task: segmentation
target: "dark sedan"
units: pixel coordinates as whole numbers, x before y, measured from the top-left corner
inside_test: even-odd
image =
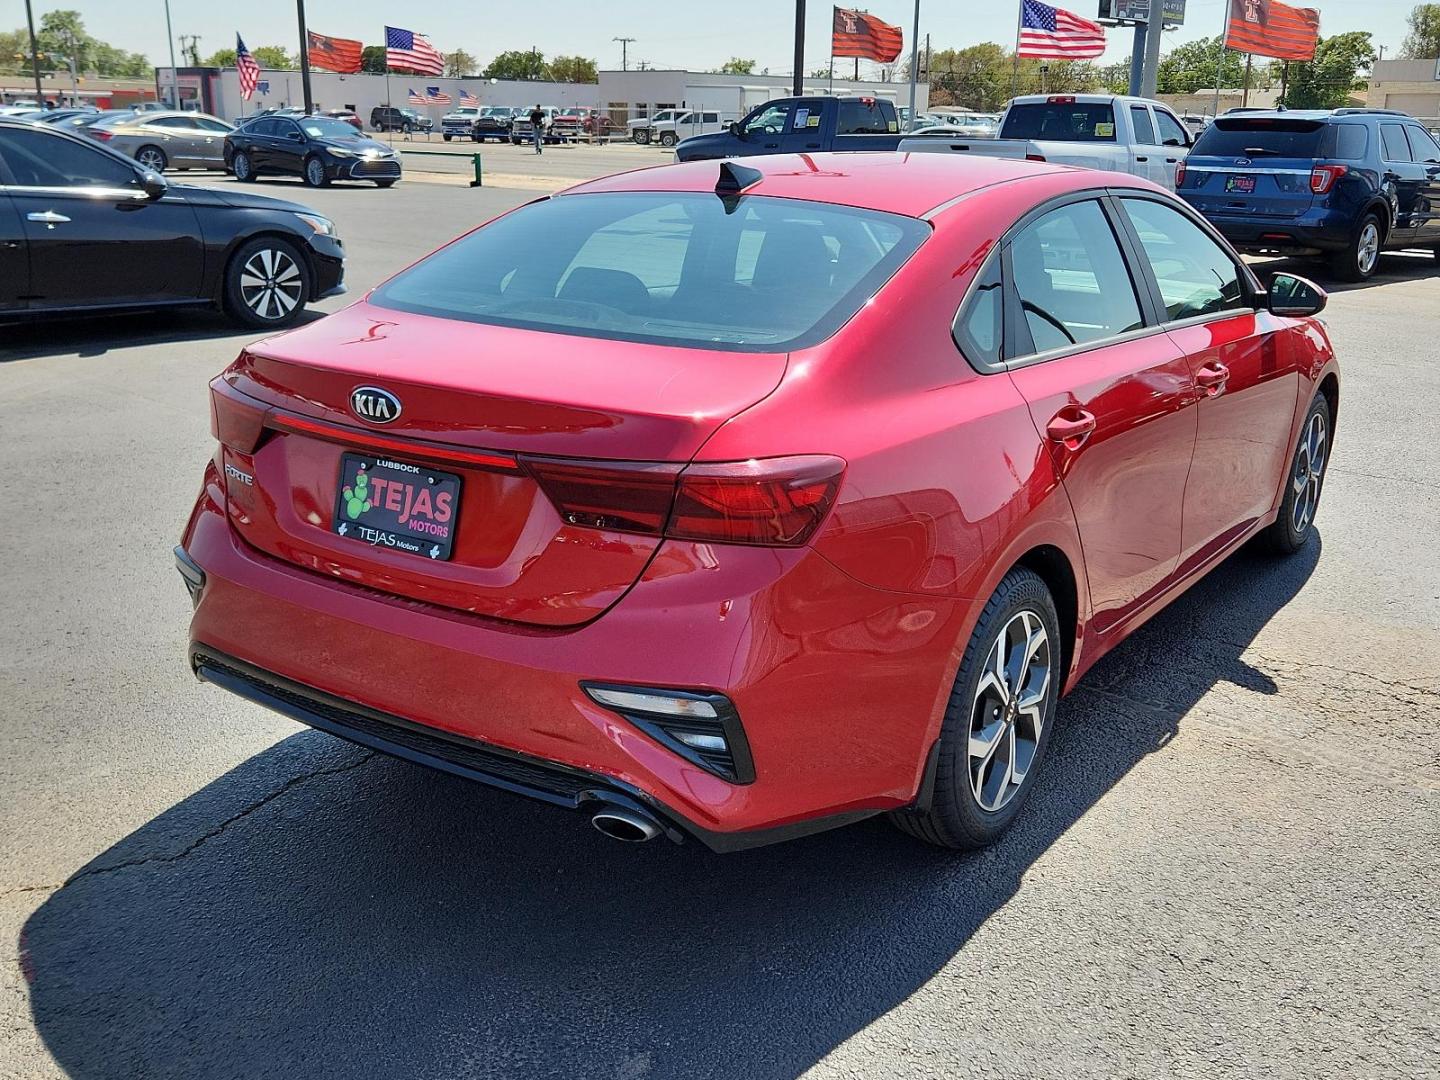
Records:
[[[391,186],[402,176],[399,156],[383,143],[367,137],[343,120],[320,116],[293,117],[274,115],[257,118],[229,134],[225,140],[225,168],[241,181],[252,181],[265,174],[299,175],[312,187],[323,187],[336,180],[368,180],[385,189]]]
[[[0,319],[116,309],[216,305],[246,327],[273,329],[292,324],[311,301],[343,292],[344,251],[331,221],[301,205],[251,194],[175,184],[103,145],[49,126],[0,118]]]

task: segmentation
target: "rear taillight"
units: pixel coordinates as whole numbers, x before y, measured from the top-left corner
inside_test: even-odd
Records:
[[[91,134],[98,140],[103,142],[107,142],[113,137],[113,133],[107,130],[101,129],[92,130]]]
[[[1175,172],[1175,185],[1177,189],[1183,185],[1186,172],[1186,167],[1184,159],[1177,162]]]
[[[1344,165],[1322,165],[1314,168],[1310,175],[1310,188],[1313,194],[1324,194],[1331,190],[1336,180],[1348,171],[1348,167]]]
[[[211,434],[221,443],[229,448],[245,454],[253,453],[261,440],[267,409],[266,405],[238,392],[220,377],[210,382],[211,398]]]
[[[628,464],[522,457],[522,462],[567,523],[580,526],[700,541],[771,546],[803,545],[833,505],[846,464],[841,459],[825,455],[805,455],[730,463],[704,463],[686,467],[672,464]]]
[[[1044,155],[1036,153],[1027,153],[1025,156],[1025,160],[1035,162],[1045,162],[1046,159]]]

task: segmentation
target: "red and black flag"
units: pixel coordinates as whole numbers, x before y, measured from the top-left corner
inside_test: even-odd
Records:
[[[1308,61],[1313,59],[1318,38],[1320,13],[1316,9],[1292,7],[1276,0],[1230,0],[1225,47],[1232,50],[1285,60]]]
[[[889,63],[898,59],[903,47],[903,36],[900,28],[883,22],[867,13],[835,7],[832,34],[832,55],[838,57],[853,57],[867,59],[881,63]]]
[[[361,71],[362,42],[358,40],[343,39],[308,31],[308,61],[311,66],[339,73],[357,73]]]

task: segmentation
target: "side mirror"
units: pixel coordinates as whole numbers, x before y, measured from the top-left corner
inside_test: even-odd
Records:
[[[162,198],[168,190],[168,182],[161,174],[152,170],[145,170],[140,174],[139,181],[142,189],[147,198],[153,201]]]
[[[1267,295],[1267,309],[1276,316],[1303,317],[1316,315],[1325,308],[1328,297],[1326,292],[1316,284],[1303,277],[1286,273],[1277,273],[1272,280]]]
[[[744,138],[743,131],[739,121],[732,121],[728,126],[728,130],[730,135],[736,138]]]
[[[290,131],[286,133],[286,138],[291,141],[298,142],[302,141],[302,137],[300,133],[295,131]]]

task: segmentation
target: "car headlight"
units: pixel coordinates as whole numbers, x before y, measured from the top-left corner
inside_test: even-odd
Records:
[[[335,147],[326,147],[327,152],[336,157],[346,158],[356,156],[353,151]]]
[[[337,233],[334,223],[328,219],[317,215],[297,212],[296,216],[307,225],[313,229],[316,234],[332,237],[336,237]]]

